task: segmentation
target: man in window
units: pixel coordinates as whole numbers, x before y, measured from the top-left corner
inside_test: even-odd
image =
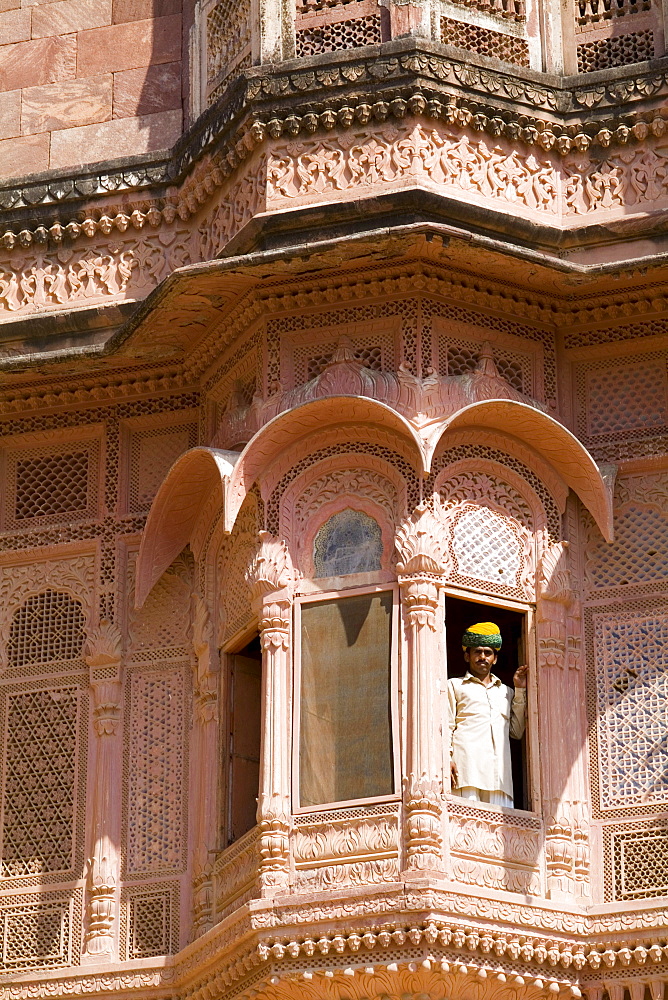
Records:
[[[451,678],[448,682],[449,728],[451,763],[451,783],[453,792],[464,798],[512,808],[514,804],[509,737],[520,739],[525,730],[527,665],[519,666],[513,677],[514,692],[492,673],[502,641],[498,626],[489,622],[475,624],[464,632],[462,643],[467,672],[463,678]]]

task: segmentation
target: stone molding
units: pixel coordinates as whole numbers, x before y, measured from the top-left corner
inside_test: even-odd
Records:
[[[630,76],[623,71],[578,85],[578,78],[555,78],[517,68],[511,73],[485,65],[472,53],[463,62],[447,54],[439,44],[411,38],[387,43],[370,52],[336,53],[336,59],[317,57],[243,71],[215,106],[203,114],[167,157],[132,158],[132,163],[111,163],[104,170],[42,175],[0,188],[0,215],[6,213],[8,227],[0,237],[0,245],[6,249],[63,245],[81,237],[91,239],[97,234],[158,227],[190,216],[210,198],[213,191],[266,139],[310,134],[356,123],[399,121],[407,115],[423,115],[562,154],[594,147],[624,146],[666,133],[666,121],[655,108],[631,107],[668,93],[668,74],[661,70]],[[54,205],[62,206],[54,222]]]
[[[659,997],[666,978],[665,907],[654,907],[638,912],[589,915],[509,900],[507,894],[487,891],[484,897],[442,889],[436,880],[427,881],[413,890],[398,881],[373,888],[353,905],[347,892],[266,900],[254,900],[242,906],[166,965],[153,966],[145,961],[74,975],[44,972],[36,983],[33,977],[0,987],[0,1000],[21,1000],[65,994],[83,996],[110,993],[165,996],[165,991],[185,990],[184,996],[201,997],[223,992],[228,996],[241,994],[246,978],[254,991],[279,980],[283,974],[310,982],[314,974],[324,982],[349,966],[355,978],[365,970],[396,975],[415,961],[415,947],[422,949],[421,968],[446,975],[454,971],[463,986],[492,980],[500,990],[507,981],[513,986],[513,997],[596,996],[610,978],[627,989],[650,983],[653,997]],[[453,920],[453,909],[462,915]],[[626,943],[630,932],[633,946]]]

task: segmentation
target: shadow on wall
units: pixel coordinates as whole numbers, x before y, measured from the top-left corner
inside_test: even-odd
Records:
[[[189,52],[188,41],[196,0],[114,0],[114,8],[122,16],[136,18],[138,37],[144,32],[150,33],[150,57],[146,66],[115,77],[125,76],[128,84],[126,94],[114,83],[114,117],[134,117],[137,128],[137,152],[149,152],[171,149],[183,132],[187,116],[184,112],[189,98]],[[136,77],[137,86],[132,88],[132,75]]]

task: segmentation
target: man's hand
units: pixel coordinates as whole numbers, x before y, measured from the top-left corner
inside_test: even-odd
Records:
[[[458,774],[457,767],[453,759],[452,761],[451,759],[450,766],[451,789],[458,787]]]
[[[523,665],[518,667],[513,676],[513,687],[523,689],[527,687],[527,676],[529,668],[528,665]]]

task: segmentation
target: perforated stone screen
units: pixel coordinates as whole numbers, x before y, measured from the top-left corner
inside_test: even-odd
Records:
[[[30,597],[15,613],[11,625],[7,649],[9,665],[15,668],[41,663],[73,659],[80,656],[85,639],[85,629],[86,619],[80,603],[74,600],[64,593],[48,590]]]
[[[70,959],[70,942],[71,926],[70,906],[67,900],[40,903],[26,903],[5,908],[0,911],[0,963],[5,970],[27,969],[66,964]]]
[[[627,900],[668,895],[668,827],[664,824],[633,824],[633,829],[614,832],[611,837],[611,844],[613,879],[613,898],[619,900]]]
[[[54,523],[68,518],[94,516],[97,512],[97,480],[99,461],[99,444],[97,439],[68,445],[64,444],[44,449],[9,449],[7,459],[7,483],[4,518],[7,527],[21,528],[43,523]]]
[[[5,717],[4,781],[3,785],[2,876],[30,875],[71,870],[73,863],[74,822],[79,705],[78,692],[74,689],[18,691],[7,698]]]
[[[144,958],[168,954],[172,951],[172,895],[169,889],[164,890],[132,894],[128,902],[128,938],[127,957],[131,959]]]
[[[619,364],[603,370],[590,372],[587,383],[589,401],[587,428],[589,434],[597,435],[640,428],[659,427],[665,425],[668,420],[668,381],[665,361],[660,363],[648,361],[631,364]]]
[[[600,805],[602,810],[653,804],[668,801],[668,729],[666,725],[666,706],[668,702],[668,614],[632,615],[611,614],[594,615],[594,631],[596,674],[596,721],[598,744]]]

